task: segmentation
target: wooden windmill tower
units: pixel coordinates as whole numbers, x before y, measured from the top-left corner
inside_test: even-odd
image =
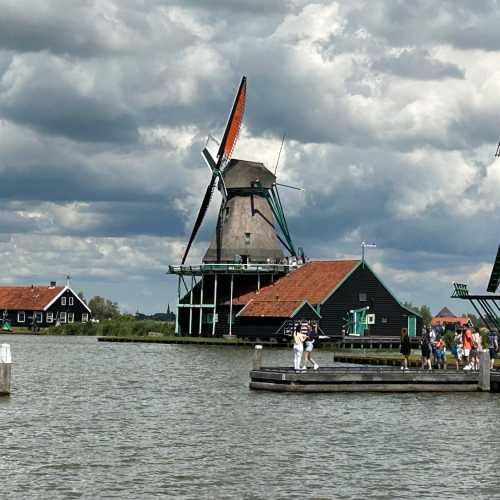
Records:
[[[297,265],[298,256],[290,235],[279,193],[275,175],[261,163],[231,158],[238,137],[244,113],[247,81],[244,76],[239,86],[222,139],[218,144],[217,151],[212,154],[206,145],[201,154],[211,170],[211,176],[198,213],[180,266],[169,266],[169,272],[178,275],[178,295],[179,301],[176,328],[178,334],[232,334],[234,313],[233,298],[258,289],[274,280],[275,275],[284,274]],[[206,215],[216,185],[221,194],[222,199],[218,214],[214,235],[200,265],[186,265],[186,261],[193,243]],[[186,278],[191,280],[190,284],[186,282]]]
[[[282,245],[288,250],[289,254],[296,257],[296,252],[288,229],[277,187],[275,175],[261,163],[235,159],[231,159],[242,121],[244,112],[246,92],[246,77],[243,76],[223,136],[214,159],[206,146],[203,150],[202,155],[211,170],[212,174],[182,260],[184,265],[192,244],[206,214],[217,180],[222,199],[214,237],[203,259],[204,263],[249,262],[259,263],[266,262],[278,263],[284,259]]]

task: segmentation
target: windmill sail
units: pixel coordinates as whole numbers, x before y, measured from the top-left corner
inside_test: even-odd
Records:
[[[199,211],[187,246],[182,260],[182,265],[184,264],[188,255],[189,251],[199,229],[207,211],[213,192],[215,185],[216,174],[213,174],[209,185],[206,191]]]
[[[222,185],[223,197],[225,200],[227,193],[221,173],[221,166],[229,160],[235,145],[241,125],[244,112],[246,93],[246,77],[243,76],[231,110],[222,141],[221,141],[217,155],[217,163],[215,163],[207,147],[202,151],[202,155],[212,171],[212,176],[204,197],[182,260],[182,265],[186,261],[189,251],[206,214],[214,190],[216,178],[219,177]]]
[[[217,155],[218,163],[219,168],[230,159],[239,134],[240,129],[243,118],[245,108],[246,92],[246,77],[243,76],[237,93],[233,105],[225,130]]]

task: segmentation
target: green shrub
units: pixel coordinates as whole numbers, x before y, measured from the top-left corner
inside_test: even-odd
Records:
[[[45,330],[45,334],[56,335],[87,336],[119,336],[123,337],[138,336],[147,336],[149,332],[158,332],[164,335],[173,335],[175,331],[175,327],[173,324],[160,321],[150,320],[139,321],[129,317],[126,317],[122,319],[104,320],[99,323],[94,323],[90,322],[84,323],[79,323],[63,324],[59,326],[52,326]]]
[[[136,336],[147,336],[149,332],[158,332],[164,335],[173,335],[176,327],[172,324],[160,321],[148,320],[139,321],[134,319],[126,318],[127,319],[109,320],[101,321],[98,335],[107,336],[119,336],[123,337]]]
[[[444,338],[447,350],[450,350],[454,342],[455,334],[453,331],[447,330],[444,335],[443,338]]]

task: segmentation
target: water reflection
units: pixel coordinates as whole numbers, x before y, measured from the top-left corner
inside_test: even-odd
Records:
[[[248,376],[252,355],[251,349],[157,345],[101,344],[92,338],[44,338],[3,336],[1,341],[11,343],[15,364],[12,397],[0,399],[0,415],[2,498],[156,498],[160,497],[205,498],[466,498],[500,498],[497,472],[499,395],[484,394],[413,395],[357,394],[279,394],[248,391]],[[291,351],[265,350],[265,364],[291,364]],[[327,364],[332,354],[318,352],[319,364]]]

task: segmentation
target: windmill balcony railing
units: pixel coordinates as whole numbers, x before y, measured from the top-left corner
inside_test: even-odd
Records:
[[[168,274],[185,274],[192,275],[228,273],[226,274],[245,273],[287,273],[301,265],[296,262],[284,264],[268,263],[224,263],[204,264],[196,266],[186,265],[169,265],[169,269]]]

